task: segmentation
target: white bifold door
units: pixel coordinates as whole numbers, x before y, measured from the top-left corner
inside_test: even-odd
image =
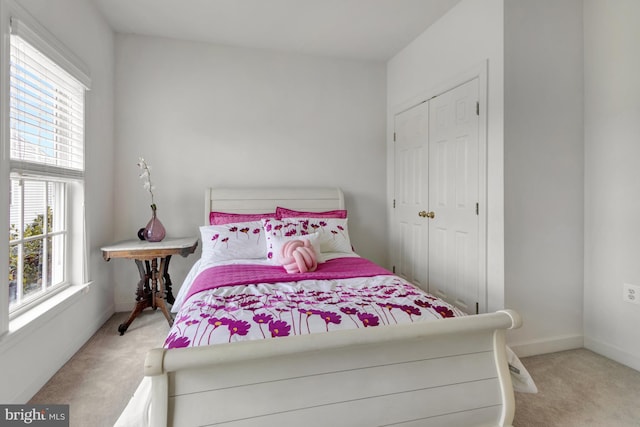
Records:
[[[394,266],[397,274],[468,313],[476,313],[479,307],[484,307],[484,282],[481,277],[480,241],[479,190],[479,127],[478,78],[470,81],[396,115],[395,120],[395,194],[394,239],[395,243]]]
[[[395,273],[425,290],[428,290],[428,279],[429,263],[428,252],[429,222],[417,214],[428,207],[428,118],[429,104],[425,102],[395,116],[395,198],[394,203],[395,223],[393,240],[396,244],[394,248],[395,262]]]

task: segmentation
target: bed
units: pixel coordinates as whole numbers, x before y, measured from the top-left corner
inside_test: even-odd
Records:
[[[343,192],[337,188],[209,189],[205,193],[205,225],[201,228],[202,256],[191,269],[172,306],[176,318],[163,347],[150,350],[144,364],[145,379],[117,425],[186,426],[440,426],[511,425],[515,410],[514,395],[504,331],[521,326],[520,316],[511,310],[469,316],[357,255],[349,238]],[[131,415],[131,407],[144,414]]]

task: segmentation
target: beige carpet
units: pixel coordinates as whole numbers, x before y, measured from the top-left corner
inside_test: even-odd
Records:
[[[169,330],[169,325],[161,312],[148,309],[142,312],[132,323],[124,335],[120,336],[117,330],[118,326],[128,318],[129,313],[115,313],[96,333],[50,380],[29,402],[33,404],[69,404],[70,427],[112,427],[133,394],[143,376],[143,365],[146,352],[151,348],[162,346],[165,337]]]
[[[548,427],[552,426],[573,427],[617,427],[640,426],[640,372],[631,369],[585,349],[581,349],[523,358],[523,363],[534,379],[539,390],[538,394],[526,394],[516,393],[516,413],[514,427]]]
[[[514,427],[625,427],[640,426],[640,372],[631,369],[584,349],[528,357],[521,360],[533,377],[539,390],[539,394],[526,394],[516,393],[516,413]],[[43,388],[29,403],[40,404],[64,403],[70,405],[70,427],[90,427],[112,426],[126,405],[141,379],[144,359],[147,350],[161,345],[169,329],[162,313],[145,310],[131,325],[125,335],[119,336],[116,328],[128,317],[127,313],[116,313]]]

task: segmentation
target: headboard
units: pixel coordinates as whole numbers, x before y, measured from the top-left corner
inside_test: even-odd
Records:
[[[236,213],[259,213],[274,212],[277,206],[285,207],[290,209],[306,211],[320,211],[340,209],[345,209],[343,191],[336,187],[306,187],[290,188],[285,187],[243,188],[212,188],[205,190],[205,225],[209,225],[209,216],[211,211],[216,211]]]

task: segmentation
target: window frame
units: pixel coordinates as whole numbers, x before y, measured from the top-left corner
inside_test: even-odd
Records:
[[[14,0],[0,0],[0,82],[0,161],[2,181],[8,184],[0,186],[0,199],[4,208],[0,210],[0,223],[4,224],[0,229],[0,239],[4,239],[6,245],[0,245],[0,275],[3,285],[0,294],[0,339],[9,332],[14,331],[57,307],[64,308],[60,304],[89,283],[88,258],[85,231],[84,176],[62,176],[53,174],[47,178],[52,181],[56,179],[65,181],[65,217],[67,234],[65,268],[65,286],[61,286],[34,304],[27,304],[9,314],[9,230],[10,222],[8,205],[11,173],[10,146],[10,59],[11,51],[10,36],[12,32],[12,26],[19,26],[20,36],[80,82],[84,87],[84,103],[82,113],[84,118],[82,143],[86,154],[87,104],[87,93],[90,89],[91,81],[88,69],[79,58],[53,35]],[[34,170],[34,174],[25,174],[24,179],[42,179],[44,174]],[[60,292],[70,288],[71,293]],[[53,296],[60,294],[62,299]]]

